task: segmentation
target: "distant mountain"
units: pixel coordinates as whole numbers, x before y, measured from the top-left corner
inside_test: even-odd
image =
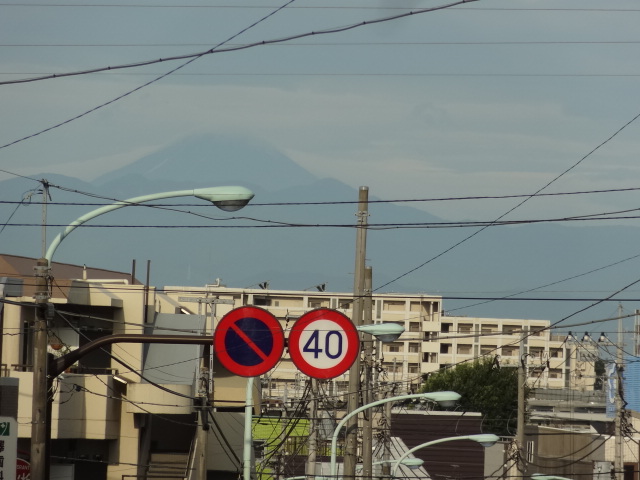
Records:
[[[186,183],[192,187],[226,185],[243,185],[256,190],[276,191],[286,187],[305,185],[317,180],[314,176],[270,145],[253,139],[236,136],[201,135],[188,138],[146,156],[127,166],[101,176],[93,182],[96,186],[121,188],[121,182],[129,183],[133,180],[143,179],[154,184],[169,182],[173,184]]]
[[[150,277],[152,285],[202,285],[220,278],[226,285],[247,287],[268,281],[273,289],[309,289],[326,282],[328,291],[353,291],[357,190],[333,178],[319,179],[267,145],[235,138],[197,137],[161,150],[89,183],[57,175],[39,174],[33,178],[47,178],[51,184],[65,186],[65,190],[51,188],[52,203],[47,207],[47,244],[62,227],[105,201],[73,192],[88,192],[109,198],[126,199],[142,194],[224,184],[241,184],[253,189],[257,196],[247,208],[230,215],[191,198],[161,202],[172,206],[171,210],[142,207],[128,207],[97,218],[66,238],[57,252],[54,260],[128,272],[136,258],[138,277],[145,278],[147,260],[151,261]],[[572,227],[550,224],[490,228],[452,249],[475,230],[458,228],[417,228],[422,224],[442,221],[420,210],[402,204],[378,203],[372,190],[367,241],[367,263],[373,267],[375,290],[436,294],[465,298],[444,300],[445,311],[472,316],[561,319],[570,316],[568,323],[579,320],[573,313],[595,301],[567,301],[572,296],[600,298],[636,280],[640,239],[639,227]],[[38,257],[42,249],[42,206],[25,204],[0,203],[0,249],[2,253]],[[29,190],[38,187],[37,182],[18,178],[0,182],[0,201],[19,202]],[[504,301],[487,303],[470,297],[505,296],[544,285],[548,286],[521,296],[557,299],[553,301]],[[616,304],[604,303],[580,317],[594,319],[615,314]],[[623,298],[638,296],[638,288],[621,294]],[[626,258],[630,259],[611,268],[600,268]],[[567,283],[554,283],[571,276],[577,277]],[[1,229],[4,222],[16,225]],[[580,274],[598,269],[593,275]],[[475,307],[457,310],[473,303]]]

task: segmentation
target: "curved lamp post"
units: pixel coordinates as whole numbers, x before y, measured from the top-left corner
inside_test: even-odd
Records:
[[[362,406],[346,414],[337,425],[332,436],[331,451],[331,459],[330,474],[331,478],[337,478],[337,439],[341,429],[349,419],[363,411],[370,408],[390,402],[414,399],[419,399],[428,400],[439,404],[444,407],[453,406],[461,397],[457,392],[445,391],[443,392],[433,392],[416,394],[404,395],[382,399]]]
[[[33,351],[32,435],[31,444],[31,479],[36,480],[44,480],[48,478],[49,470],[49,443],[51,419],[49,392],[50,384],[54,380],[47,373],[47,325],[46,310],[50,297],[48,281],[51,261],[55,252],[62,241],[79,226],[100,215],[125,207],[162,199],[191,196],[209,201],[219,208],[226,211],[235,211],[244,207],[254,196],[253,192],[243,187],[232,186],[205,188],[167,192],[140,196],[101,207],[80,217],[68,225],[51,243],[43,258],[39,259],[36,268],[36,316],[34,324]]]
[[[66,237],[79,226],[96,217],[120,208],[162,199],[181,197],[194,197],[209,201],[219,208],[225,211],[235,211],[240,209],[247,205],[254,195],[252,192],[244,187],[234,186],[225,186],[221,187],[215,187],[159,193],[141,196],[118,202],[98,208],[80,217],[68,225],[63,232],[58,235],[51,243],[44,257],[50,262],[56,250],[62,241]]]
[[[411,454],[420,449],[434,445],[447,442],[459,440],[471,440],[481,444],[484,447],[488,447],[494,445],[499,439],[499,437],[493,434],[473,434],[475,435],[457,436],[444,438],[426,442],[410,449],[403,454],[393,465],[391,471],[391,479],[395,478],[395,474],[401,463]],[[544,478],[539,480],[545,480]]]
[[[243,480],[250,480],[251,470],[252,426],[252,419],[253,399],[252,394],[254,381],[254,377],[249,377],[247,382],[246,393],[244,436],[243,459]],[[360,332],[372,335],[378,340],[384,343],[396,341],[405,330],[404,326],[393,323],[378,323],[376,324],[371,324],[356,326],[356,329]],[[286,480],[291,480],[299,478],[306,478],[306,475],[301,477],[292,477]]]

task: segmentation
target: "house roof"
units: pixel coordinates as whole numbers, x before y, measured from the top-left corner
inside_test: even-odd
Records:
[[[52,297],[65,297],[73,280],[87,279],[127,280],[132,283],[137,284],[142,283],[133,278],[132,274],[71,264],[52,262],[51,267],[51,274],[53,278],[53,286]],[[0,254],[0,277],[2,284],[22,285],[21,289],[12,288],[12,291],[20,291],[19,296],[33,297],[35,290],[35,267],[38,259],[28,257]]]

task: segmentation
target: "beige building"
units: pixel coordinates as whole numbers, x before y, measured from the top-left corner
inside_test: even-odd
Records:
[[[157,477],[199,479],[207,478],[206,473],[215,471],[215,479],[236,478],[241,471],[243,419],[246,380],[217,368],[215,397],[210,395],[203,356],[207,346],[134,342],[109,344],[83,357],[54,379],[51,424],[51,477],[62,479],[129,480]],[[52,267],[53,284],[48,332],[48,350],[54,358],[83,347],[98,339],[118,334],[175,335],[201,335],[206,344],[210,337],[202,335],[206,330],[204,315],[192,314],[175,300],[138,282],[128,274],[55,263]],[[16,416],[18,425],[18,454],[28,462],[32,429],[34,283],[33,270],[35,259],[0,254],[0,308],[2,377],[10,382],[0,382],[1,416]],[[15,389],[16,382],[18,402],[4,402]],[[207,409],[200,408],[203,396],[213,401]],[[258,405],[260,399],[259,384],[253,396]]]
[[[483,356],[497,356],[502,365],[518,365],[520,338],[523,337],[529,385],[540,388],[585,388],[588,372],[581,372],[579,379],[574,367],[577,353],[575,347],[565,342],[565,336],[550,334],[550,322],[544,320],[503,319],[442,316],[442,298],[436,295],[396,294],[372,294],[371,323],[390,322],[401,324],[406,329],[402,337],[393,343],[377,344],[374,356],[379,368],[379,381],[401,383],[401,391],[409,392],[418,388],[424,375],[448,366]],[[268,288],[236,288],[224,286],[219,282],[203,287],[166,287],[167,295],[179,303],[192,309],[195,302],[200,302],[199,308],[208,309],[208,317],[219,319],[232,309],[247,305],[259,306],[269,311],[280,320],[286,336],[297,318],[315,308],[335,308],[350,318],[352,314],[352,294],[321,291],[304,291],[272,290]],[[303,388],[306,377],[298,372],[286,353],[274,370],[266,375],[263,384],[265,396],[292,399],[298,397]],[[344,395],[348,384],[348,372],[333,380],[333,394]],[[580,362],[580,369],[590,368],[586,363]]]

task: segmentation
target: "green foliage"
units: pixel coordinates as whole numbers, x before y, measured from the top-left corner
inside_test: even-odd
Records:
[[[486,358],[470,363],[464,363],[429,375],[422,387],[423,392],[445,391],[449,390],[461,394],[458,410],[473,412],[481,412],[484,416],[483,431],[487,433],[493,433],[497,435],[515,435],[517,422],[518,394],[518,369],[514,367],[500,367],[495,363],[493,358]]]

